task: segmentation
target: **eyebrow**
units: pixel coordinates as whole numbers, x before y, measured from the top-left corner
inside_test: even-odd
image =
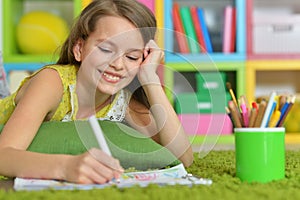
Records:
[[[129,49],[125,52],[131,53],[129,52],[139,52],[143,53],[143,50],[145,49],[139,49],[131,48],[133,49]]]

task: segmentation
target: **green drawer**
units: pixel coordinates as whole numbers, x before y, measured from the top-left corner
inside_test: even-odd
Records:
[[[224,93],[226,90],[226,85],[227,77],[225,72],[200,72],[195,75],[196,77],[196,83],[197,91],[198,93],[202,93],[206,92],[207,93]]]
[[[227,91],[226,93],[211,93],[209,94],[205,93],[201,94],[197,93],[184,93],[178,94],[175,100],[175,110],[178,114],[195,113],[225,113],[225,108],[228,104],[228,101],[232,99],[230,95]]]

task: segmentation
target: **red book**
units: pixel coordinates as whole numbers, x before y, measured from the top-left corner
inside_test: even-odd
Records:
[[[180,53],[189,53],[189,49],[186,36],[184,30],[182,22],[180,15],[179,8],[179,4],[175,2],[174,1],[172,9],[172,13],[174,28],[175,34],[178,44]]]
[[[197,11],[197,7],[195,6],[191,6],[190,9],[191,14],[194,25],[197,38],[201,48],[201,52],[206,52],[206,48],[203,32],[201,26],[200,21],[198,17]]]
[[[232,21],[232,27],[231,42],[230,51],[233,52],[235,51],[236,39],[236,9],[237,8],[233,7],[232,16],[233,14]]]

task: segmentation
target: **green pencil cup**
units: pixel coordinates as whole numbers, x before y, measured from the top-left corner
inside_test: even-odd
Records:
[[[281,127],[276,128],[234,128],[235,140],[236,171],[236,175],[241,181],[252,182],[256,182],[265,183],[270,181],[283,179],[285,176],[285,128]]]

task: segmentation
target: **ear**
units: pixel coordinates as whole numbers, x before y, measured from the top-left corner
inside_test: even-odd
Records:
[[[73,53],[76,60],[76,61],[80,62],[82,60],[81,58],[81,54],[83,46],[83,42],[84,43],[82,39],[79,39],[76,43],[73,48]]]

